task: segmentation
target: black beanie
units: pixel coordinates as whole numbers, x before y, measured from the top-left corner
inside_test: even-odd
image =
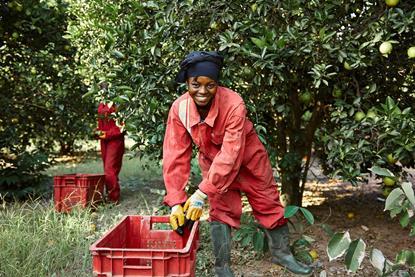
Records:
[[[201,51],[194,51],[187,55],[184,60],[180,64],[180,70],[175,80],[179,83],[185,83],[189,77],[206,76],[218,82],[220,71],[223,65],[223,57],[216,52],[212,51],[211,52]]]

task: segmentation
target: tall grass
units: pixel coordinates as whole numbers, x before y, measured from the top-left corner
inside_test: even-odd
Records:
[[[75,210],[69,214],[61,214],[54,211],[52,204],[33,200],[22,203],[17,202],[8,204],[3,203],[0,213],[0,262],[0,276],[31,276],[35,277],[44,276],[90,276],[90,261],[89,246],[96,237],[93,227],[94,220],[88,210]],[[70,270],[71,274],[65,274],[71,267],[76,270]]]

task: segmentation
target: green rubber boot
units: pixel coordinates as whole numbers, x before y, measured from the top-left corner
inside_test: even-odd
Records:
[[[289,247],[289,229],[286,223],[285,225],[276,228],[271,230],[265,229],[266,237],[267,235],[269,247],[272,255],[272,262],[281,266],[285,268],[291,272],[295,274],[304,275],[310,275],[312,272],[312,268],[308,266],[298,262],[293,255]]]
[[[229,225],[223,223],[217,222],[210,222],[211,231],[211,235],[213,247],[213,250],[215,258],[215,276],[220,277],[235,277],[230,267],[231,257],[231,229]]]

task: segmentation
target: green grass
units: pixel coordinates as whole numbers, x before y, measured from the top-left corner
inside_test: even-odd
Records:
[[[161,165],[154,161],[151,161],[146,158],[139,159],[138,157],[130,158],[129,154],[125,154],[123,160],[121,171],[119,176],[121,185],[123,187],[135,188],[147,183],[156,179],[162,179],[162,174]],[[75,173],[90,173],[103,174],[103,164],[101,158],[99,157],[92,159],[88,159],[82,162],[83,163],[72,162],[56,165],[48,169],[45,173],[50,176]]]
[[[0,212],[0,255],[0,276],[31,276],[35,277],[42,276],[90,276],[91,261],[88,246],[98,237],[91,227],[94,221],[89,210],[75,210],[70,214],[61,214],[55,212],[51,203],[33,200],[22,203],[16,202],[7,204],[3,202]]]

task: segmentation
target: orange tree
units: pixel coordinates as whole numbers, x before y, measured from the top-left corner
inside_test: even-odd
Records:
[[[90,133],[90,125],[94,120],[94,104],[83,101],[81,97],[86,91],[86,87],[82,82],[80,76],[76,73],[73,56],[74,51],[67,40],[63,38],[66,27],[66,4],[62,1],[43,1],[19,0],[17,1],[2,1],[0,5],[1,12],[0,39],[0,100],[2,107],[0,111],[0,193],[8,192],[23,195],[34,190],[35,185],[42,182],[42,176],[40,172],[46,168],[48,163],[48,155],[57,149],[62,154],[70,154],[73,150],[75,138],[83,138]]]
[[[89,1],[69,0],[71,19],[68,29],[68,37],[77,49],[77,58],[84,77],[90,85],[90,94],[98,98],[101,92],[98,85],[102,81],[108,82],[113,101],[118,103],[120,107],[118,116],[127,122],[126,128],[137,142],[138,149],[158,156],[160,152],[165,120],[169,106],[182,90],[173,83],[180,59],[191,50],[218,50],[226,57],[226,66],[223,72],[222,82],[240,93],[245,99],[258,134],[268,149],[273,161],[277,166],[282,185],[282,191],[290,196],[291,203],[300,205],[316,132],[322,126],[321,133],[330,135],[338,126],[330,118],[352,118],[355,112],[384,101],[389,94],[403,106],[413,103],[414,82],[411,77],[414,71],[414,62],[407,58],[407,50],[415,38],[412,28],[414,24],[415,8],[409,1],[402,0],[396,7],[389,7],[382,1],[295,0],[283,1],[260,0],[256,1],[177,1],[137,1],[127,0],[113,1],[93,0]],[[316,147],[324,160],[328,160],[326,140],[318,140]],[[341,168],[339,174],[353,180],[358,174],[351,174]],[[356,163],[348,163],[351,168],[360,167],[363,158]],[[388,42],[379,52],[379,47],[384,42]],[[343,109],[343,113],[334,113],[339,109]],[[338,168],[326,167],[332,171]],[[368,151],[373,151],[367,143]]]

